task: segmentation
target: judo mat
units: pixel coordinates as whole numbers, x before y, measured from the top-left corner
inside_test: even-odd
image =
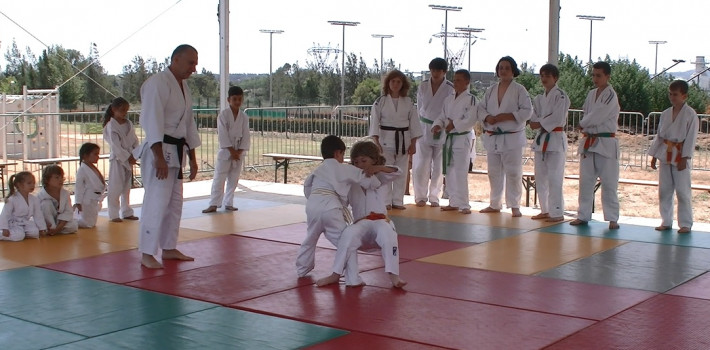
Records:
[[[654,231],[652,227],[622,223],[620,230],[607,230],[607,223],[591,221],[587,227],[531,220],[528,214],[516,219],[508,213],[464,215],[428,207],[407,206],[407,210],[389,212],[399,234],[400,276],[409,283],[402,289],[392,288],[379,252],[359,253],[358,260],[365,287],[353,288],[339,284],[323,287],[313,285],[316,279],[330,274],[336,247],[322,237],[317,244],[315,269],[302,279],[295,275],[295,258],[306,230],[304,200],[293,187],[285,195],[275,186],[237,192],[237,212],[200,213],[208,203],[204,197],[185,201],[178,248],[196,261],[166,261],[164,270],[142,269],[137,246],[139,222],[111,223],[103,212],[96,227],[73,234],[0,244],[0,349],[299,349],[494,349],[707,348],[710,341],[708,313],[710,309],[710,233],[695,229],[690,235]]]

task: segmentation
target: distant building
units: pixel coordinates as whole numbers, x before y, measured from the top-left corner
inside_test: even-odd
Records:
[[[690,63],[695,64],[695,69],[690,82],[697,84],[701,89],[706,90],[710,90],[710,73],[707,66],[708,62],[705,61],[705,56],[696,56],[695,61]]]

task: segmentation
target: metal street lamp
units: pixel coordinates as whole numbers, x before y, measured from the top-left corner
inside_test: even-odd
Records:
[[[383,65],[384,67],[383,58],[383,42],[385,38],[390,38],[394,37],[394,35],[384,34],[372,34],[373,39],[374,38],[379,38],[381,42],[381,46],[380,69],[380,74],[383,74]]]
[[[341,105],[344,105],[344,86],[345,68],[344,63],[345,65],[345,26],[357,26],[361,22],[341,21],[327,21],[332,25],[338,25],[342,26],[342,57],[341,80]]]
[[[668,42],[666,41],[649,41],[649,44],[655,44],[655,63],[654,76],[657,75],[657,67],[658,49],[658,45],[661,44],[665,44]]]
[[[441,10],[445,11],[445,16],[444,39],[444,59],[448,62],[447,40],[448,26],[448,11],[452,11],[457,12],[462,10],[462,7],[455,6],[451,6],[435,5],[430,4],[429,7],[436,10]]]
[[[593,22],[596,21],[602,21],[606,18],[603,16],[599,16],[581,15],[577,15],[576,17],[583,20],[589,20],[590,22],[590,36],[589,55],[589,59],[590,65],[592,62],[592,42]]]
[[[268,33],[270,38],[270,71],[269,78],[270,76],[269,92],[270,104],[272,108],[273,106],[273,87],[272,64],[272,52],[273,52],[272,48],[272,44],[273,34],[280,34],[284,32],[284,30],[261,29],[260,32],[263,33]]]
[[[471,69],[471,45],[472,47],[471,38],[473,37],[478,39],[478,37],[470,33],[479,33],[484,31],[486,29],[478,28],[471,28],[467,26],[468,27],[458,27],[454,28],[456,29],[467,34],[468,44],[468,70],[470,73]]]
[[[651,80],[656,78],[657,77],[662,75],[669,70],[679,64],[685,62],[685,60],[679,59],[673,59],[674,64],[663,70],[659,73],[654,75],[651,79]]]

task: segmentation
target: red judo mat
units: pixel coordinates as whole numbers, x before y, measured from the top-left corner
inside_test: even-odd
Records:
[[[348,334],[322,343],[314,346],[308,347],[309,350],[330,350],[334,349],[341,350],[361,350],[365,347],[372,350],[381,349],[412,350],[437,350],[446,348],[398,339],[356,332],[352,332]]]

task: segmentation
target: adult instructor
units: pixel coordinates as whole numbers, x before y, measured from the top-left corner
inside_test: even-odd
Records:
[[[141,159],[141,171],[144,187],[143,212],[141,216],[139,250],[142,254],[141,263],[145,268],[156,269],[164,267],[156,258],[162,249],[162,260],[172,260],[193,261],[192,257],[185,255],[176,249],[179,225],[181,219],[183,198],[182,172],[185,148],[188,149],[190,173],[189,179],[193,181],[198,171],[195,150],[201,143],[192,113],[192,102],[190,90],[186,81],[196,70],[198,54],[195,48],[189,45],[180,45],[172,53],[170,66],[165,70],[150,77],[141,87],[141,106],[140,124],[146,134],[143,143],[136,151]]]

